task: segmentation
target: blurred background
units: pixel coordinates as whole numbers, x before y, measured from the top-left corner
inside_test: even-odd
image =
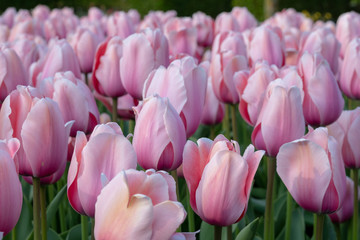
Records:
[[[119,10],[137,9],[142,16],[146,15],[149,10],[176,10],[179,16],[190,16],[197,11],[201,11],[215,18],[220,12],[229,11],[235,6],[246,6],[255,17],[261,21],[265,19],[265,12],[279,11],[284,8],[294,8],[298,11],[301,11],[310,16],[315,20],[321,19],[326,20],[330,19],[335,20],[341,13],[353,10],[359,10],[359,4],[360,0],[314,0],[310,1],[292,0],[203,0],[128,0],[65,0],[60,0],[56,1],[52,0],[29,0],[25,1],[21,0],[0,0],[0,14],[7,8],[11,6],[17,9],[31,9],[40,3],[48,6],[51,8],[60,8],[66,6],[74,8],[76,14],[81,16],[86,14],[89,7],[96,6],[108,13]]]

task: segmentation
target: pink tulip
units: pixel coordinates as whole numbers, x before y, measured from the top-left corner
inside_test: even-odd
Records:
[[[122,40],[129,36],[135,32],[135,27],[131,19],[125,12],[121,11],[118,11],[108,17],[106,25],[107,32],[107,36],[111,37],[115,36],[119,36]]]
[[[136,119],[136,123],[134,131],[133,142],[132,142],[137,155],[139,165],[145,169],[153,168],[157,170],[173,170],[179,167],[182,162],[182,154],[186,139],[186,132],[182,121],[175,109],[170,103],[168,98],[162,98],[157,95],[150,98],[145,99],[142,106],[139,106],[134,108]]]
[[[83,132],[78,131],[76,138],[75,147],[69,170],[68,177],[67,194],[71,205],[75,210],[81,214],[93,217],[95,216],[95,204],[98,196],[102,188],[102,184],[105,184],[116,176],[120,172],[127,169],[136,169],[136,155],[134,149],[129,141],[123,134],[119,126],[115,123],[109,123],[104,125],[97,125],[88,140]]]
[[[285,65],[289,66],[290,65],[297,65],[298,58],[299,52],[299,45],[301,33],[299,29],[293,28],[283,31],[283,35],[285,43],[285,50],[286,54]]]
[[[0,142],[0,183],[1,181],[0,188],[0,239],[2,238],[2,234],[7,235],[16,224],[20,216],[21,211],[22,207],[22,202],[23,198],[22,189],[14,162],[13,158],[20,146],[20,142],[16,139],[10,139],[6,141],[2,140]]]
[[[11,91],[15,90],[17,85],[28,85],[26,74],[24,67],[20,59],[14,50],[5,46],[6,45],[0,45],[0,101],[3,101]]]
[[[146,239],[154,240],[161,239],[170,239],[182,222],[185,220],[186,212],[181,203],[176,201],[175,186],[175,182],[170,175],[164,172],[156,172],[149,170],[145,172],[133,170],[127,170],[120,173],[102,189],[95,206],[95,238],[99,240]]]
[[[123,56],[120,61],[120,74],[122,83],[127,92],[133,97],[137,99],[143,99],[142,92],[144,87],[144,83],[151,71],[162,65],[167,68],[169,61],[169,52],[167,39],[160,30],[153,30],[147,29],[140,33],[133,34],[124,40],[123,45]]]
[[[56,172],[49,176],[40,178],[40,184],[44,185],[48,185],[53,184],[60,180],[62,177],[65,171],[67,165],[67,161],[64,161],[63,163]],[[23,176],[23,179],[28,183],[32,185],[33,183],[33,178],[30,176]],[[68,150],[69,152],[69,149]]]
[[[68,40],[74,51],[79,61],[81,72],[86,73],[88,73],[92,71],[93,64],[97,47],[98,46],[100,42],[98,37],[88,29],[79,27],[74,34],[68,36]]]
[[[222,12],[216,17],[215,22],[214,30],[215,32],[215,36],[223,32],[233,31],[236,32],[240,32],[240,27],[238,22],[234,15],[230,13],[224,12]]]
[[[331,221],[337,223],[341,223],[351,219],[354,213],[354,203],[353,205],[354,199],[354,183],[352,179],[348,177],[346,177],[346,194],[344,200],[341,207],[335,212],[331,214],[329,214]]]
[[[240,33],[232,32],[224,32],[216,36],[213,44],[211,61],[210,70],[209,74],[211,78],[214,91],[216,96],[221,102],[234,104],[239,102],[239,97],[235,87],[234,78],[234,74],[239,71],[247,69],[248,65],[247,60],[246,47],[243,39]]]
[[[18,38],[20,35],[25,34],[36,36],[44,37],[43,23],[40,21],[35,19],[29,18],[14,25],[10,32],[9,39],[8,39],[10,42]]]
[[[225,104],[219,101],[215,95],[210,78],[209,78],[207,82],[207,86],[206,91],[204,108],[202,112],[201,123],[204,124],[208,125],[212,125],[220,123],[223,119],[225,114]]]
[[[314,126],[327,125],[335,121],[340,115],[344,106],[344,101],[337,83],[333,74],[327,62],[320,54],[316,53],[314,54],[304,53],[300,59],[298,65],[299,74],[303,80],[304,91],[305,95],[303,105],[304,116],[307,123]]]
[[[193,26],[197,29],[197,41],[198,45],[206,47],[211,46],[214,38],[214,20],[209,16],[202,12],[197,12],[192,15],[192,22]]]
[[[5,25],[1,23],[1,17],[0,20],[0,44],[3,43],[7,42],[7,41],[9,37],[10,32],[9,28]]]
[[[326,60],[329,64],[332,71],[335,76],[338,74],[339,68],[339,63],[340,43],[336,38],[334,33],[328,28],[324,27],[315,29],[307,34],[303,34],[300,43],[300,51],[299,56],[302,56],[306,51],[312,54],[318,53],[322,55]]]
[[[56,73],[54,77],[44,79],[38,86],[43,95],[52,99],[58,104],[65,121],[66,122],[73,120],[75,121],[71,129],[70,136],[75,137],[77,131],[82,131],[87,134],[92,132],[93,128],[99,123],[99,112],[93,95],[84,82],[76,78],[72,72],[68,71],[69,72],[62,72]]]
[[[285,45],[282,34],[279,28],[272,28],[268,26],[261,26],[254,29],[251,34],[250,38],[249,55],[250,63],[253,64],[258,60],[266,60],[270,65],[274,64],[279,67],[283,66],[285,63]]]
[[[127,120],[131,119],[135,119],[135,115],[133,110],[133,106],[134,107],[138,105],[138,100],[135,99],[128,94],[122,96],[117,98],[117,113],[120,118]],[[95,91],[94,94],[95,98],[102,102],[109,112],[113,111],[112,110],[113,103],[113,99],[104,96],[99,94]]]
[[[340,57],[344,58],[347,47],[350,42],[355,38],[360,36],[360,14],[353,11],[345,13],[344,13],[340,15],[337,21],[336,26],[336,36],[339,41],[341,44]]]
[[[48,19],[44,21],[43,25],[44,31],[44,35],[47,41],[48,41],[53,38],[63,39],[66,38],[67,33],[66,31],[66,27],[64,21],[64,17],[61,12],[62,11],[56,10],[58,11],[52,11]]]
[[[248,29],[251,29],[256,27],[257,25],[257,21],[255,17],[250,13],[246,7],[236,7],[238,6],[232,8],[231,14],[235,17],[239,25],[239,31],[242,32]]]
[[[263,104],[251,137],[252,142],[257,149],[261,149],[266,151],[267,155],[274,157],[278,152],[281,145],[299,138],[303,136],[305,132],[305,124],[302,109],[302,101],[300,89],[296,86],[288,86],[282,79],[277,79],[269,84],[266,93]]]
[[[97,92],[102,95],[110,97],[118,97],[122,96],[126,94],[126,92],[120,78],[120,66],[119,61],[122,56],[123,52],[123,43],[120,37],[115,36],[107,40],[99,45],[96,51],[95,59],[94,61],[92,78],[94,87]]]
[[[277,78],[277,73],[278,69],[274,65],[270,66],[265,62],[257,62],[251,70],[250,75],[245,72],[238,72],[235,76],[237,88],[239,95],[240,100],[239,107],[239,111],[242,117],[249,125],[253,126],[255,125],[263,103],[267,87],[269,83]]]
[[[138,24],[139,24],[141,20],[141,16],[139,12],[135,9],[130,9],[127,13],[128,16],[133,23],[135,27],[136,28]]]
[[[72,71],[76,78],[81,79],[81,74],[79,62],[76,55],[74,51],[70,45],[66,40],[62,39],[63,40],[54,40],[51,44],[50,42],[50,47],[49,51],[45,57],[32,65],[30,69],[31,85],[36,86],[44,79],[48,77],[53,77],[57,71],[58,72]]]
[[[180,116],[184,124],[187,136],[188,137],[195,133],[200,123],[201,115],[204,106],[207,82],[207,75],[204,69],[196,64],[194,58],[188,56],[172,62],[167,69],[162,66],[150,73],[144,85],[143,96],[146,98],[158,93],[160,96],[169,98],[171,104]]]
[[[301,139],[285,144],[281,147],[277,156],[277,172],[295,201],[306,210],[317,213],[331,213],[339,209],[343,204],[346,192],[346,178],[344,165],[339,147],[336,141],[333,137],[329,136],[326,128],[318,128],[314,130],[310,128],[309,133]]]
[[[359,38],[355,38],[349,43],[345,53],[344,58],[342,65],[339,83],[340,88],[344,94],[350,98],[356,99],[360,99],[360,75],[358,65],[360,62],[360,58],[359,54],[360,50],[360,36]]]
[[[360,152],[357,144],[360,139],[359,129],[360,127],[360,109],[359,107],[355,109],[347,111],[343,111],[337,121],[328,126],[329,135],[333,136],[337,141],[340,146],[341,151],[344,162],[346,167],[351,168],[360,168]]]
[[[183,156],[183,170],[184,174],[190,194],[190,203],[192,208],[202,219],[210,224],[222,226],[227,226],[237,222],[245,215],[250,194],[253,178],[263,155],[264,151],[255,151],[252,145],[248,146],[243,156],[240,155],[240,149],[237,142],[227,140],[223,135],[219,135],[214,141],[206,138],[201,138],[195,143],[189,140],[185,146]]]
[[[297,13],[295,9],[292,8],[288,8],[290,9],[284,9],[281,11],[276,13],[270,18],[265,21],[265,24],[269,24],[274,27],[278,27],[282,29],[283,31],[288,30],[293,28],[298,29],[301,31],[309,31],[312,27],[312,20],[309,18],[305,17],[303,13],[298,12]]]
[[[41,5],[37,5],[31,12],[33,17],[42,21],[45,21],[50,15],[50,10],[48,6],[39,4]]]
[[[164,33],[168,40],[169,46],[169,51],[170,55],[175,56],[182,54],[188,54],[195,57],[197,48],[197,31],[196,27],[192,23],[192,19],[188,17],[182,18],[173,18],[168,21],[164,24]]]
[[[97,7],[93,6],[88,9],[88,16],[89,20],[94,22],[98,21],[102,21],[101,20],[104,15],[103,11]]]
[[[17,89],[10,93],[2,105],[0,113],[0,139],[9,139],[13,137],[20,139],[21,144],[20,148],[14,159],[21,175],[30,176],[41,178],[54,174],[66,161],[68,139],[72,122],[69,122],[65,124],[59,107],[56,102],[48,98],[43,98],[35,88],[30,87],[18,86]]]
[[[5,24],[10,28],[12,28],[14,23],[14,19],[16,14],[16,9],[13,7],[9,7],[2,13],[1,17]]]

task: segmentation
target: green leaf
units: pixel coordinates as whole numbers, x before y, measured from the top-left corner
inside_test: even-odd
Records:
[[[254,221],[249,224],[244,228],[243,228],[237,236],[235,240],[250,240],[254,239],[259,222],[259,218],[256,218]]]
[[[325,218],[323,232],[323,239],[332,240],[336,240],[336,233],[333,225],[328,215],[325,215]]]
[[[47,239],[50,240],[62,240],[62,239],[53,229],[49,228],[47,232]]]
[[[23,196],[23,202],[21,214],[18,222],[16,226],[16,239],[26,239],[26,238],[33,229],[32,222],[32,211],[33,213],[32,207],[26,196]]]
[[[206,240],[213,239],[214,237],[214,230],[213,226],[209,224],[204,221],[202,221],[200,231],[200,240]]]
[[[66,194],[66,190],[67,186],[66,185],[62,187],[62,188],[55,197],[49,205],[46,212],[47,218],[47,222],[50,223],[55,216],[56,213],[63,198]]]
[[[66,240],[76,240],[81,239],[81,224],[79,224],[75,226],[70,229],[66,238]]]
[[[290,239],[295,240],[301,240],[305,239],[305,227],[304,210],[301,208],[297,208],[292,211],[291,227],[291,232]]]

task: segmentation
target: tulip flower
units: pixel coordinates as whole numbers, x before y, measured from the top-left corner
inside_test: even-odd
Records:
[[[39,178],[45,177],[54,174],[66,161],[68,141],[71,126],[73,122],[64,122],[60,109],[56,102],[48,98],[43,98],[37,89],[30,87],[18,86],[5,100],[1,108],[0,115],[0,139],[9,139],[13,137],[19,139],[21,145],[19,150],[14,159],[16,164],[19,169],[19,174],[27,176],[31,176]]]
[[[134,34],[125,39],[123,43],[123,56],[120,61],[120,74],[122,83],[127,92],[133,97],[137,99],[143,99],[142,92],[144,87],[144,83],[151,71],[161,66],[167,67],[169,63],[169,51],[167,39],[160,30],[152,30],[148,29],[142,32]]]
[[[45,79],[38,86],[43,95],[52,99],[58,103],[65,122],[75,120],[70,133],[70,136],[75,137],[77,131],[82,131],[86,133],[91,133],[93,129],[99,122],[99,112],[93,95],[84,82],[76,78],[72,72],[68,71],[63,73],[56,73],[54,77]]]
[[[183,156],[183,172],[190,194],[190,203],[193,210],[205,221],[211,224],[219,226],[228,226],[239,221],[245,215],[250,194],[251,187],[254,176],[264,152],[265,151],[255,151],[252,145],[248,146],[242,157],[240,154],[240,149],[237,142],[228,140],[222,135],[218,135],[214,141],[206,138],[201,138],[195,143],[189,140],[185,146]]]
[[[175,182],[170,175],[164,172],[156,172],[149,170],[145,172],[133,170],[127,170],[121,172],[112,179],[102,190],[97,200],[95,208],[95,227],[94,231],[96,240],[148,239],[152,240],[163,239],[170,239],[180,225],[185,219],[186,213],[181,203],[176,201],[175,186]]]
[[[31,11],[32,16],[37,19],[44,21],[48,18],[50,14],[50,10],[48,6],[39,4]]]
[[[136,169],[136,155],[134,149],[129,141],[123,134],[119,126],[115,123],[108,123],[103,125],[97,125],[88,140],[83,132],[78,131],[76,138],[74,151],[69,170],[68,176],[67,193],[70,204],[79,213],[87,216],[94,217],[95,211],[95,204],[98,196],[102,188],[102,183],[109,181],[117,175],[120,171],[127,169]]]
[[[201,123],[204,124],[208,125],[212,125],[220,123],[223,119],[225,114],[225,104],[219,101],[216,97],[212,86],[211,79],[209,78],[207,82],[207,86],[206,91],[204,108],[202,112]]]
[[[192,15],[192,23],[195,28],[196,26],[197,32],[197,41],[198,45],[206,47],[211,46],[214,38],[214,20],[209,16],[202,12],[197,12]]]
[[[123,43],[120,37],[115,36],[107,40],[99,45],[96,52],[93,68],[93,72],[92,77],[94,87],[97,92],[102,95],[115,98],[122,96],[126,94],[126,92],[120,78],[120,68],[119,61],[122,56],[123,48]]]
[[[66,40],[62,39],[63,40],[53,40],[50,44],[49,42],[50,48],[48,54],[42,59],[32,65],[30,69],[31,84],[36,87],[39,82],[48,77],[53,77],[56,72],[72,71],[76,78],[81,79],[81,75],[80,66],[77,58],[74,51],[70,45]]]
[[[274,64],[279,67],[283,66],[285,63],[285,45],[282,34],[279,28],[272,28],[269,26],[262,26],[255,28],[252,32],[250,36],[249,49],[249,53],[250,65],[254,64],[258,60],[262,59],[267,61],[270,65]]]
[[[360,14],[356,12],[352,11],[350,12],[344,13],[339,16],[336,23],[336,38],[340,41],[341,45],[340,55],[343,59],[348,45],[353,39],[359,37],[360,35]]]
[[[14,19],[16,14],[16,9],[13,7],[9,7],[2,13],[1,17],[5,25],[6,24],[9,28],[13,28],[12,27],[14,23]]]
[[[309,211],[317,213],[331,213],[337,210],[342,206],[346,192],[346,179],[344,163],[343,163],[339,146],[334,138],[329,136],[326,128],[318,128],[314,130],[310,128],[309,133],[302,138],[285,144],[281,147],[277,156],[277,172],[294,199],[300,206]]]
[[[136,122],[133,139],[133,145],[136,152],[139,165],[145,169],[167,170],[174,170],[180,166],[182,162],[182,154],[186,139],[186,132],[182,121],[176,110],[171,104],[168,98],[162,98],[157,95],[146,99],[145,99],[142,105],[134,107]]]
[[[242,32],[248,29],[251,29],[256,27],[257,25],[257,21],[255,17],[250,13],[246,7],[240,7],[236,6],[231,10],[231,14],[234,16],[238,23],[239,27],[239,31]]]
[[[304,116],[307,123],[314,126],[327,125],[335,121],[340,115],[344,106],[344,101],[334,75],[325,59],[320,54],[316,53],[314,54],[304,53],[300,59],[298,65],[299,74],[303,80],[303,89],[305,94],[304,98],[303,107]]]
[[[0,206],[0,239],[11,231],[12,228],[14,228],[20,216],[21,211],[22,207],[22,203],[23,197],[21,184],[18,176],[16,167],[13,158],[20,146],[20,142],[16,139],[10,139],[6,141],[2,140],[0,142]]]
[[[255,126],[251,138],[253,143],[257,149],[261,149],[266,151],[268,156],[275,157],[277,154],[281,145],[299,138],[303,136],[305,132],[305,124],[302,109],[302,101],[300,89],[296,86],[288,86],[282,79],[278,79],[270,83],[266,91],[266,95]]]
[[[350,98],[355,99],[360,99],[360,75],[358,72],[358,65],[360,61],[359,53],[360,51],[360,38],[354,38],[348,45],[345,52],[343,61],[341,71],[339,83],[340,88],[344,94]]]
[[[211,78],[214,91],[216,96],[221,102],[234,104],[239,102],[239,97],[235,87],[234,78],[234,74],[239,71],[247,69],[248,65],[247,60],[246,47],[243,39],[240,33],[232,32],[223,32],[215,37],[213,45],[211,62],[209,74]]]
[[[343,204],[342,205],[336,212],[329,214],[329,216],[332,222],[337,223],[341,223],[351,219],[354,213],[354,203],[353,205],[354,199],[354,182],[348,177],[346,177],[346,193]]]
[[[5,46],[6,45],[1,45],[0,48],[0,101],[3,101],[11,91],[15,90],[17,85],[27,85],[28,81],[27,80],[26,73],[23,65],[20,59],[14,50]]]
[[[238,22],[234,15],[233,15],[230,13],[222,12],[216,17],[214,26],[215,36],[223,32],[232,31],[236,32],[240,32],[240,27]]]
[[[110,16],[108,18],[106,24],[107,35],[111,37],[116,36],[121,37],[119,38],[124,39],[135,32],[135,28],[133,23],[131,19],[125,12],[121,11],[117,11]]]
[[[167,69],[162,66],[150,73],[144,85],[143,94],[145,98],[153,95],[154,94],[158,94],[162,97],[168,97],[171,104],[176,110],[181,117],[186,130],[187,137],[189,137],[195,133],[200,123],[201,115],[204,106],[207,82],[207,75],[204,69],[196,64],[193,57],[188,56],[172,62]]]
[[[88,29],[79,27],[74,34],[72,34],[68,36],[68,40],[74,51],[79,61],[80,67],[81,72],[86,73],[88,73],[92,71],[93,64],[97,47],[98,46],[100,42],[98,36],[96,35]]]

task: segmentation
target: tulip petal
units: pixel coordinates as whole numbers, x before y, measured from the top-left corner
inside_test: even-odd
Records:
[[[302,139],[293,142],[284,144],[280,149],[279,153],[277,156],[277,171],[280,177],[295,200],[300,206],[307,210],[314,212],[321,212],[323,199],[326,191],[330,183],[332,174],[328,157],[324,149],[315,143]]]

